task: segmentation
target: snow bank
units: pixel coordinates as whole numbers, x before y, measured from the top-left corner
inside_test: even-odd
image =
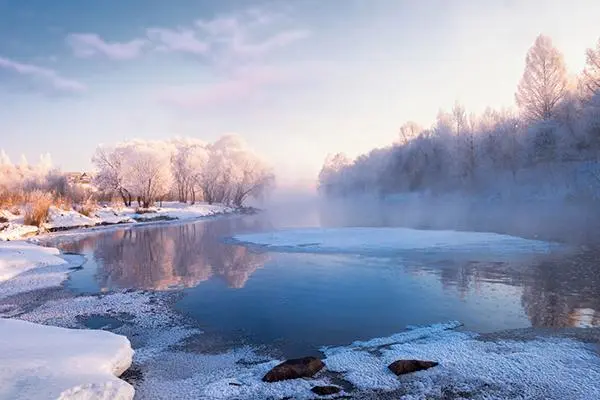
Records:
[[[547,252],[553,247],[551,243],[492,233],[413,229],[396,227],[368,228],[353,228],[314,228],[285,230],[268,233],[259,233],[238,235],[234,236],[234,240],[244,243],[264,246],[270,250],[287,251],[293,252],[354,253],[393,252],[411,250],[440,251],[494,252],[527,253],[540,253]]]
[[[600,358],[588,345],[567,339],[546,337],[531,341],[480,341],[475,334],[441,329],[438,325],[414,329],[394,336],[393,340],[379,339],[374,343],[385,342],[388,346],[374,350],[370,342],[356,343],[349,347],[323,348],[326,358],[325,362],[330,371],[338,372],[359,389],[367,391],[404,389],[401,399],[443,398],[452,394],[457,397],[450,398],[521,399],[539,398],[550,399],[583,399],[600,398]],[[386,366],[398,359],[417,359],[437,361],[441,364],[434,368],[397,378]]]
[[[132,386],[116,377],[128,369],[132,361],[133,351],[127,338],[104,331],[90,330],[74,330],[35,324],[23,321],[7,319],[0,319],[0,352],[3,361],[0,367],[0,399],[87,399],[109,399],[124,400],[133,398],[134,390]]]
[[[53,206],[49,208],[48,218],[48,222],[44,223],[43,226],[48,231],[94,226],[97,222],[95,220],[73,210],[66,211]]]
[[[24,242],[12,241],[8,242],[0,242],[0,282],[10,279],[22,273],[34,268],[45,266],[66,264],[65,260],[59,257],[59,250],[55,248],[47,248]]]
[[[9,222],[3,227],[0,226],[0,241],[4,241],[17,240],[29,237],[35,235],[39,232],[39,228],[34,226],[18,224]]]
[[[95,211],[94,215],[96,224],[103,225],[117,224],[126,223],[131,223],[136,222],[128,215],[121,215],[113,209],[109,208],[102,208]]]
[[[133,208],[114,209],[109,207],[104,207],[95,211],[90,218],[74,210],[63,210],[54,206],[49,209],[48,221],[42,225],[42,229],[50,232],[126,223],[147,222],[161,220],[190,220],[236,212],[235,208],[218,204],[211,205],[203,203],[192,205],[173,202],[167,202],[164,207],[154,208],[148,213],[140,214]],[[40,230],[36,227],[23,225],[23,218],[12,214],[5,210],[0,210],[0,215],[5,216],[10,221],[0,224],[0,240],[19,240],[37,234]]]
[[[122,212],[141,222],[146,219],[150,220],[158,218],[166,218],[182,220],[188,220],[211,216],[235,212],[234,208],[218,204],[214,204],[210,205],[205,203],[200,203],[192,205],[174,202],[163,203],[163,207],[153,208],[150,210],[154,212],[143,214],[136,214],[134,210],[126,209]]]

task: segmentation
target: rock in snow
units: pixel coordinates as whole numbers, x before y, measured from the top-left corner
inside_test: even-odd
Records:
[[[428,369],[437,366],[438,364],[437,362],[416,360],[398,360],[391,363],[388,367],[388,369],[398,376],[401,375]]]
[[[324,366],[324,363],[319,359],[315,357],[304,357],[304,358],[288,360],[276,366],[272,369],[263,377],[263,381],[268,382],[275,382],[284,380],[301,378],[306,377],[311,377],[321,370]]]
[[[8,319],[0,319],[0,395],[0,399],[23,400],[37,399],[126,400],[133,398],[134,390],[132,386],[118,378],[131,365],[133,353],[129,340],[125,337],[101,330],[83,330],[69,329],[40,325],[24,321]]]
[[[340,392],[341,388],[337,386],[327,385],[329,386],[316,386],[312,388],[311,389],[312,392],[318,395],[322,396],[326,396],[336,394]]]

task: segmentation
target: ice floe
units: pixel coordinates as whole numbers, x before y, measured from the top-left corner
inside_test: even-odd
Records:
[[[336,253],[380,253],[399,252],[413,250],[430,252],[437,251],[449,252],[466,251],[473,253],[505,252],[516,253],[542,253],[550,251],[554,245],[546,242],[493,233],[432,230],[421,230],[397,227],[351,227],[347,228],[309,228],[277,231],[273,232],[236,235],[233,239],[239,242],[254,245],[263,246],[269,250],[297,252]]]

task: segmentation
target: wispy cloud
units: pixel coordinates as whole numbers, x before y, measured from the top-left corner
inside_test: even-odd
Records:
[[[77,57],[104,56],[111,59],[122,60],[137,58],[145,52],[154,50],[189,53],[208,57],[218,63],[231,62],[235,64],[242,59],[260,57],[310,36],[309,30],[295,29],[277,29],[279,15],[254,9],[225,16],[220,16],[207,20],[197,20],[193,25],[174,28],[156,27],[147,29],[145,37],[140,37],[122,42],[109,42],[94,33],[73,33],[68,35],[66,40]]]
[[[111,59],[120,60],[134,59],[141,55],[144,47],[148,42],[143,39],[134,39],[127,42],[109,42],[102,39],[98,34],[92,33],[74,33],[68,35],[66,40],[73,50],[74,54],[79,57],[87,58],[99,55],[105,56]]]
[[[185,52],[197,54],[205,54],[209,49],[209,45],[196,37],[196,33],[194,30],[186,28],[179,28],[174,30],[163,28],[152,28],[147,30],[148,38],[156,45],[158,50],[175,51]]]
[[[241,55],[259,56],[273,51],[291,44],[294,42],[307,38],[311,33],[307,30],[290,30],[279,32],[269,37],[258,43],[246,43],[242,41],[238,41],[234,42],[232,47],[235,52]]]
[[[253,9],[234,15],[218,17],[211,20],[196,20],[196,26],[207,35],[207,41],[213,46],[213,52],[220,52],[222,57],[236,62],[249,57],[253,58],[266,55],[278,49],[283,48],[295,42],[310,37],[310,31],[303,29],[275,29],[281,17],[280,15],[263,11],[257,9]]]
[[[31,64],[21,63],[4,57],[0,57],[0,68],[15,72],[21,75],[27,76],[51,86],[55,90],[66,92],[81,92],[86,90],[86,86],[83,84],[75,80],[63,77],[59,73],[52,69],[42,67]]]

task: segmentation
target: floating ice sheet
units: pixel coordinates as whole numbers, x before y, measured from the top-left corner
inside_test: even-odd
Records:
[[[238,242],[255,245],[262,246],[269,250],[295,252],[338,253],[359,253],[363,254],[394,253],[410,251],[437,252],[504,253],[520,254],[541,253],[549,252],[556,245],[546,242],[493,233],[431,230],[421,230],[397,227],[363,228],[352,227],[350,228],[314,228],[286,230],[264,233],[259,233],[236,235],[233,239]]]

